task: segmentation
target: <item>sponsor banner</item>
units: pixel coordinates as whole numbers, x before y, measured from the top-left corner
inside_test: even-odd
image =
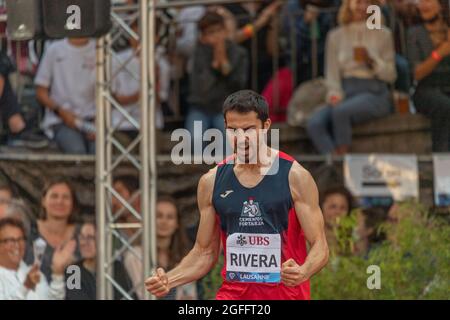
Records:
[[[435,204],[438,206],[450,206],[450,154],[433,154],[434,178],[434,192]]]
[[[345,156],[344,169],[345,183],[348,189],[357,197],[391,197],[396,201],[400,201],[412,198],[418,199],[419,195],[419,178],[417,157],[414,155],[388,155],[378,154],[376,155],[349,155]]]

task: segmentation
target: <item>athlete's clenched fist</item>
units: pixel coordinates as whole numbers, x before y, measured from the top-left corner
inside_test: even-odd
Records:
[[[290,287],[296,286],[300,284],[308,279],[301,266],[296,263],[294,259],[291,258],[283,263],[282,265],[281,272],[281,279],[283,284]]]
[[[168,278],[163,268],[158,268],[153,276],[149,278],[145,281],[145,286],[147,291],[159,298],[166,296],[169,293]]]

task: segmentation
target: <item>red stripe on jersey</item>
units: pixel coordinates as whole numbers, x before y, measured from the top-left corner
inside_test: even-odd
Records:
[[[290,162],[294,162],[295,160],[294,158],[287,154],[281,151],[279,151],[279,158],[290,161]]]
[[[236,155],[234,154],[232,155],[231,155],[226,158],[217,165],[220,166],[221,166],[226,164],[232,160],[234,160]]]

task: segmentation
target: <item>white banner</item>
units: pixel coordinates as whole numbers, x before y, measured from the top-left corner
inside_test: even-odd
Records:
[[[435,204],[438,206],[450,206],[450,154],[433,154],[434,178],[434,188]]]
[[[374,154],[372,155],[349,155],[345,156],[344,169],[345,183],[348,189],[357,197],[391,197],[396,201],[401,201],[410,198],[419,198],[419,181],[417,157],[414,155],[396,155]]]

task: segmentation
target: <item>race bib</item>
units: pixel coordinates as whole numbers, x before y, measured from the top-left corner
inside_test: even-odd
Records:
[[[280,283],[281,259],[281,238],[279,234],[261,234],[235,233],[228,236],[226,244],[226,281],[243,282],[272,283]]]

